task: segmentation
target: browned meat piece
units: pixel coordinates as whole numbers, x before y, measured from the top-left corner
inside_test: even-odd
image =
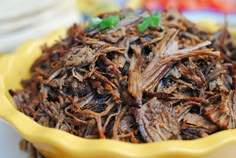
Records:
[[[221,102],[218,103],[220,104],[215,105],[211,105],[205,108],[205,115],[213,122],[223,129],[231,129],[236,128],[236,91],[234,90],[235,91],[230,91],[228,95],[222,94],[221,98]]]
[[[142,78],[141,69],[142,63],[141,52],[141,48],[137,46],[132,45],[131,48],[133,49],[134,53],[131,59],[130,60],[129,74],[128,81],[128,91],[131,95],[137,99],[137,102],[140,106],[142,102]]]
[[[139,129],[145,141],[150,142],[155,142],[159,141],[172,139],[176,139],[179,137],[179,133],[180,129],[177,121],[174,109],[170,106],[159,101],[155,98],[153,98],[142,106],[139,110],[138,108],[137,117],[137,121],[139,125]]]
[[[92,63],[95,59],[94,50],[92,50],[92,49],[88,47],[86,47],[82,48],[73,50],[67,54],[63,60],[61,61],[64,61],[66,66],[81,66],[81,67]]]
[[[204,117],[197,114],[193,114],[189,113],[183,118],[183,122],[181,126],[181,135],[183,139],[194,139],[204,137],[218,130],[217,126],[210,122],[205,119]],[[195,132],[195,134],[192,133]]]

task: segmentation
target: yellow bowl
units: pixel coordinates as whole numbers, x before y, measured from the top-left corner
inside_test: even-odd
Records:
[[[41,52],[40,47],[42,44],[47,43],[50,45],[57,39],[59,35],[65,34],[65,31],[60,31],[40,40],[27,42],[20,47],[12,54],[7,55],[0,58],[0,117],[7,121],[10,124],[26,139],[31,143],[48,158],[69,158],[90,157],[103,158],[105,157],[120,158],[181,158],[185,157],[192,158],[220,158],[224,157],[229,158],[234,158],[236,149],[236,130],[229,130],[217,133],[202,139],[187,141],[169,141],[145,144],[134,144],[116,141],[114,140],[94,140],[81,138],[62,131],[41,126],[17,110],[8,92],[9,89],[14,89],[21,88],[19,81],[30,76],[29,71],[30,67],[36,58],[40,56]]]

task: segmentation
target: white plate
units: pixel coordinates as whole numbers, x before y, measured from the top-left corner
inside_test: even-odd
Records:
[[[2,120],[0,118],[0,158],[26,158],[28,157],[26,152],[20,150],[19,147],[19,141],[22,139],[20,135],[9,125]]]

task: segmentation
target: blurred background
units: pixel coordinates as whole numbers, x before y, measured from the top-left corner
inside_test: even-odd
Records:
[[[236,26],[236,0],[39,0],[1,0],[0,11],[0,53],[7,53],[11,52],[24,41],[42,37],[51,32],[58,29],[68,27],[74,23],[79,23],[85,21],[91,16],[95,16],[103,12],[117,11],[119,9],[128,7],[135,9],[150,9],[159,11],[168,8],[174,8],[183,12],[186,17],[195,22],[204,21],[210,21],[212,25],[224,23],[224,13],[226,13],[229,26]]]
[[[92,17],[104,12],[117,11],[122,8],[145,9],[160,11],[165,9],[172,8],[182,11],[187,18],[197,23],[201,23],[203,27],[213,29],[210,31],[216,31],[220,26],[224,25],[225,20],[227,20],[230,31],[236,33],[236,0],[39,0],[0,0],[0,57],[12,52],[22,43],[28,40],[41,38],[53,31],[71,26],[74,23],[81,23]],[[9,125],[0,120],[0,158],[27,158],[26,154],[18,149],[18,143],[21,138]]]

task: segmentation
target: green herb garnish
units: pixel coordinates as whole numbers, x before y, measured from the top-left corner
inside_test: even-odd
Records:
[[[102,19],[98,17],[96,17],[92,18],[89,22],[89,26],[88,24],[87,30],[93,30],[94,29],[101,23]]]
[[[90,30],[92,30],[98,27],[101,29],[110,28],[111,28],[115,27],[118,23],[120,19],[120,17],[117,13],[116,15],[107,17],[107,18],[102,19],[98,17],[95,17],[90,20],[89,23],[88,27],[85,29],[89,31]]]
[[[149,26],[155,27],[159,25],[161,17],[161,14],[160,13],[156,13],[151,16],[143,18],[145,19],[139,24],[138,25],[138,29],[140,32],[144,32]]]
[[[120,19],[120,17],[117,13],[117,15],[110,16],[106,18],[102,19],[102,20],[99,25],[99,28],[102,29],[107,28],[111,28],[115,27],[118,23]]]

